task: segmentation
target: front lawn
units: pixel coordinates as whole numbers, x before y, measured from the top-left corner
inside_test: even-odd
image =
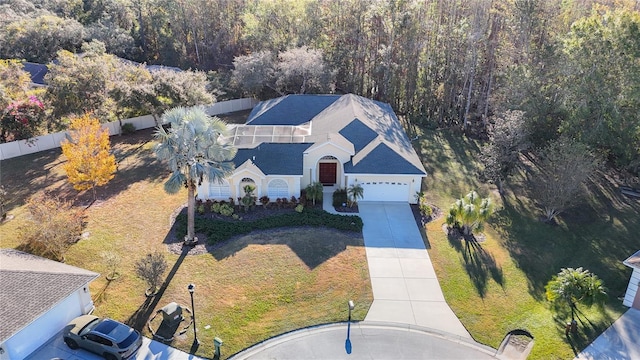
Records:
[[[622,198],[609,177],[599,176],[590,186],[589,199],[584,206],[574,208],[561,215],[557,225],[550,225],[539,221],[540,214],[534,204],[528,197],[527,190],[520,175],[514,177],[503,200],[494,188],[477,180],[480,167],[476,159],[480,149],[477,143],[446,132],[429,132],[422,136],[419,149],[429,176],[425,181],[427,198],[446,213],[451,203],[474,188],[483,196],[491,196],[496,203],[497,211],[484,231],[487,240],[474,247],[446,236],[443,230],[444,217],[427,224],[429,252],[447,302],[477,341],[497,348],[507,332],[514,329],[527,329],[535,338],[535,345],[529,359],[572,358],[626,310],[618,297],[624,294],[631,272],[621,262],[640,248],[640,239],[636,234],[640,233],[640,202]],[[602,278],[609,290],[609,299],[603,311],[579,307],[579,334],[565,338],[564,325],[571,315],[554,313],[545,298],[544,285],[561,267],[586,267]]]
[[[184,256],[169,252],[165,243],[170,236],[170,215],[186,202],[186,190],[176,195],[167,195],[163,189],[163,182],[168,174],[164,166],[156,162],[149,141],[151,130],[137,132],[135,136],[119,136],[111,138],[118,162],[117,176],[106,186],[98,189],[98,201],[86,209],[88,237],[73,245],[66,255],[66,263],[101,273],[101,277],[92,283],[91,290],[98,316],[108,316],[142,328],[147,319],[161,307],[173,301],[191,307],[187,285],[193,282],[196,286],[194,297],[199,340],[201,345],[194,354],[213,358],[213,338],[218,335],[223,341],[223,358],[274,335],[305,326],[347,320],[347,300],[352,299],[356,304],[354,318],[362,321],[373,299],[361,233],[323,228],[288,228],[249,233],[220,245],[210,254]],[[91,194],[77,194],[67,183],[62,166],[64,160],[58,149],[17,158],[5,160],[0,164],[0,181],[11,194],[9,213],[15,217],[0,226],[0,248],[14,248],[20,244],[18,231],[26,215],[24,201],[30,195],[43,189],[72,200],[80,207],[90,204]],[[168,262],[167,281],[159,296],[148,298],[144,297],[145,284],[134,273],[134,262],[153,250],[163,252]],[[106,280],[107,266],[99,255],[105,251],[115,251],[122,259],[118,270],[123,275],[111,283]],[[172,345],[186,351],[190,350],[194,333],[190,329],[185,335],[177,338]]]

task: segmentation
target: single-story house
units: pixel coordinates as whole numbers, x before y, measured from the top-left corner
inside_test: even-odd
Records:
[[[623,302],[623,305],[634,308],[640,310],[640,250],[634,254],[624,261],[623,264],[633,269],[633,270]]]
[[[301,189],[314,182],[336,188],[346,188],[354,184],[360,184],[364,190],[364,198],[360,201],[395,201],[416,203],[415,194],[420,191],[422,179],[426,176],[426,171],[396,115],[390,105],[351,94],[343,95],[289,95],[259,103],[254,107],[245,124],[229,127],[231,133],[225,140],[239,149],[233,161],[235,165],[234,173],[222,182],[203,182],[198,188],[198,198],[222,200],[234,199],[244,196],[244,186],[251,183],[257,190],[253,193],[259,198],[266,195],[273,201],[279,198],[299,197]]]
[[[11,249],[0,249],[0,360],[12,360],[23,359],[44,344],[75,317],[92,312],[94,307],[89,290],[89,283],[98,277],[97,273],[75,267]]]

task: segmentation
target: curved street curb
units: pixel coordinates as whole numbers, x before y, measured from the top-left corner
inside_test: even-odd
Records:
[[[490,356],[496,356],[497,350],[485,345],[480,344],[470,339],[453,334],[430,328],[415,325],[398,323],[382,322],[363,321],[351,323],[352,328],[369,329],[378,329],[394,331],[405,331],[409,332],[422,333],[426,336],[431,336],[441,338],[460,345],[471,348],[484,353]],[[345,327],[349,324],[346,321],[337,323],[321,324],[295,330],[281,334],[265,340],[249,347],[229,357],[230,360],[244,360],[256,355],[269,348],[300,338]]]

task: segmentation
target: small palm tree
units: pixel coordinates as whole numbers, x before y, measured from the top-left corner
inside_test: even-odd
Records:
[[[194,241],[195,192],[198,184],[201,184],[204,180],[221,182],[232,172],[234,167],[231,161],[235,155],[236,149],[229,145],[219,143],[220,139],[226,131],[226,123],[216,117],[212,118],[207,115],[202,108],[188,108],[178,107],[164,113],[162,119],[164,124],[171,124],[168,130],[161,126],[157,127],[155,137],[159,142],[155,149],[156,156],[161,160],[166,160],[172,173],[164,185],[165,192],[172,194],[177,193],[183,186],[188,189],[187,235],[185,239],[188,243]]]
[[[322,183],[318,182],[314,182],[314,183],[308,185],[305,189],[307,198],[311,199],[314,205],[316,204],[316,200],[318,201],[322,200],[323,192],[323,187]]]
[[[475,230],[481,228],[484,222],[491,216],[493,209],[492,204],[489,198],[480,198],[477,192],[471,191],[464,197],[457,200],[451,207],[448,215],[446,219],[447,225],[451,226],[460,227],[464,235],[470,235]]]
[[[348,190],[348,194],[352,200],[351,206],[352,206],[357,203],[358,198],[362,199],[363,197],[364,190],[363,188],[360,184],[356,183],[350,186]]]
[[[596,304],[602,304],[606,298],[607,294],[603,283],[596,275],[585,269],[581,267],[576,269],[570,268],[562,268],[561,271],[550,280],[545,287],[547,299],[552,302],[562,305],[570,306],[572,323],[575,321],[575,315],[576,305],[579,303],[589,306]]]

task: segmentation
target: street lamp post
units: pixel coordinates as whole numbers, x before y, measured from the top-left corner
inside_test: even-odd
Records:
[[[195,289],[195,285],[192,283],[188,285],[188,290],[190,294],[191,299],[192,311],[192,316],[194,332],[194,344],[198,345],[199,343],[198,338],[197,340],[196,321],[195,312],[194,301],[193,297]]]
[[[348,311],[349,309],[348,321],[347,338],[345,342],[345,349],[347,354],[351,354],[352,350],[352,345],[350,339],[350,330],[351,318],[351,314],[355,307],[353,300],[349,300],[348,303]]]

